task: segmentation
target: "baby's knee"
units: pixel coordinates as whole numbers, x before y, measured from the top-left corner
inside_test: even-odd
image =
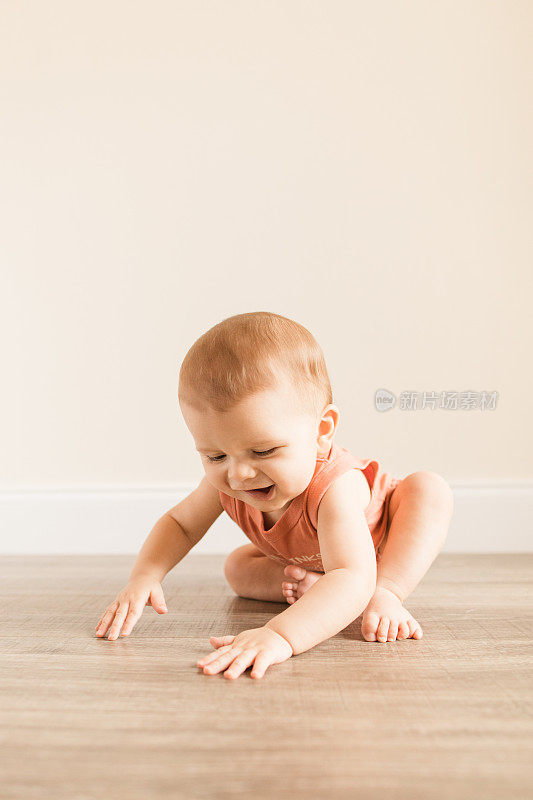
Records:
[[[435,472],[429,471],[423,474],[428,476],[431,488],[431,495],[434,502],[441,510],[445,516],[452,516],[454,509],[454,496],[453,491],[445,479],[439,474]]]
[[[440,510],[446,515],[452,516],[454,508],[454,497],[453,492],[450,486],[442,476],[435,472],[426,470],[421,470],[410,475],[405,479],[410,481],[409,488],[411,492],[416,493],[419,497],[423,496],[425,501],[431,504],[434,510]]]
[[[255,546],[251,544],[247,544],[237,548],[228,555],[224,563],[224,574],[229,584],[235,589],[235,585],[245,570],[245,563],[254,553],[253,551],[259,552]]]
[[[232,551],[227,557],[224,563],[224,567],[223,568],[225,577],[231,585],[237,570],[237,565],[240,559],[238,553],[241,548],[237,548],[237,550]]]

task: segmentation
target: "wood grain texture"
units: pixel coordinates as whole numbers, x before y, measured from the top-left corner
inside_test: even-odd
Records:
[[[1,745],[1,798],[52,798],[56,800],[194,798],[365,798],[411,800],[528,798],[533,796],[532,745],[532,555],[440,555],[419,588],[404,603],[424,627],[424,639],[381,644],[365,642],[360,635],[361,617],[333,639],[268,670],[261,680],[250,679],[250,670],[235,681],[203,674],[195,665],[196,659],[212,651],[208,637],[260,626],[287,606],[237,598],[223,577],[223,557],[190,554],[163,581],[169,613],[160,617],[149,606],[129,637],[111,642],[94,637],[94,628],[103,611],[128,578],[135,556],[0,556],[2,619],[0,635]]]

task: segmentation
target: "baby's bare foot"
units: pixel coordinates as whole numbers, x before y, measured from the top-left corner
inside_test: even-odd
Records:
[[[399,639],[413,638],[418,639],[422,638],[423,634],[421,626],[405,608],[399,598],[391,591],[383,587],[378,587],[364,612],[361,629],[364,639],[368,641],[390,642]]]
[[[285,566],[284,573],[289,580],[282,582],[282,590],[285,597],[286,597],[287,603],[292,604],[298,599],[321,577],[323,573],[308,571],[301,567],[291,565]]]

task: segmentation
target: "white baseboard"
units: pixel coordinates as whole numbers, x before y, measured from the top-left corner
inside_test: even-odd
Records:
[[[157,519],[193,489],[194,485],[178,487],[138,488],[23,489],[0,492],[0,554],[98,554],[137,553]],[[454,516],[443,552],[456,553],[478,553],[533,552],[533,483],[501,484],[453,485],[455,504]],[[249,540],[224,512],[192,552],[207,554],[225,554]]]

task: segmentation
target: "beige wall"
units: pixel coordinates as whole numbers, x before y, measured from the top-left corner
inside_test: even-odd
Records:
[[[326,353],[341,421],[337,440],[358,455],[381,458],[387,470],[400,475],[419,469],[435,469],[453,483],[531,480],[531,207],[531,34],[533,6],[530,2],[256,2],[2,2],[0,31],[1,234],[3,375],[1,480],[4,487],[159,486],[200,480],[202,467],[176,403],[178,365],[195,338],[225,316],[251,310],[271,310],[296,319],[311,329]],[[496,411],[375,411],[372,397],[379,386],[393,391],[496,390],[500,395]]]

